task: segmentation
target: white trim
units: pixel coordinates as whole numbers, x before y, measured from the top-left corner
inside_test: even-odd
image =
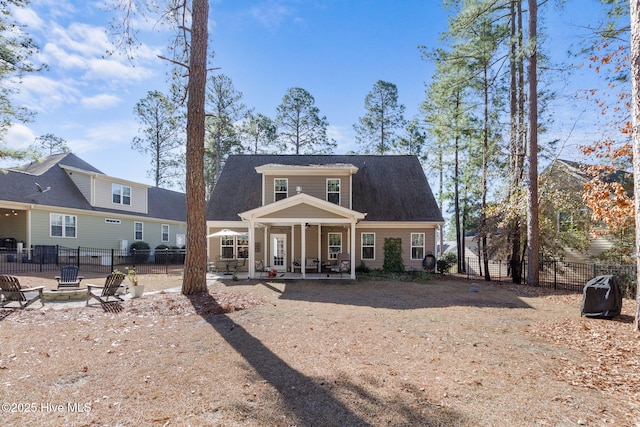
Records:
[[[360,241],[360,259],[363,261],[375,261],[376,259],[376,233],[374,232],[369,231],[365,231],[360,233],[361,234]],[[369,245],[365,246],[363,244],[363,235],[365,235],[366,234],[371,234],[374,236],[373,239],[373,246]],[[371,258],[366,258],[366,260],[363,256],[363,249],[366,247],[373,247],[373,257]]]
[[[357,173],[358,169],[357,167],[351,164],[341,164],[337,163],[333,164],[313,165],[285,165],[272,163],[259,166],[255,168],[256,172],[263,175],[275,175],[279,174],[294,175],[315,176],[331,174],[351,175]]]
[[[327,211],[345,217],[336,219],[328,218],[318,218],[317,221],[329,223],[331,222],[338,223],[343,223],[346,219],[353,218],[357,220],[365,219],[366,213],[361,213],[309,195],[304,193],[301,193],[273,203],[243,212],[238,214],[242,220],[247,221],[251,218],[259,218],[303,203],[307,203],[319,209]],[[291,218],[269,218],[266,222],[272,223],[276,222],[283,223],[293,223],[295,220]]]
[[[368,228],[391,229],[417,229],[424,228],[429,229],[433,228],[434,229],[441,225],[444,225],[444,222],[407,222],[379,221],[372,221],[370,222],[365,220],[358,223],[357,226],[359,228]]]

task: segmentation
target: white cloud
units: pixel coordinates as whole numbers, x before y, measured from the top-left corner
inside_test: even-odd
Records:
[[[66,81],[62,80],[57,81],[49,78],[38,75],[30,75],[25,77],[18,81],[11,82],[21,91],[14,96],[20,104],[33,111],[43,111],[55,109],[65,104],[75,102],[80,92]]]
[[[117,105],[121,102],[121,98],[115,95],[105,94],[101,94],[90,97],[82,98],[81,102],[82,106],[92,109],[107,109],[113,107]]]
[[[100,148],[110,144],[126,144],[128,147],[133,137],[137,134],[138,124],[133,120],[122,120],[115,122],[103,122],[88,129],[85,135],[85,142],[95,148]]]
[[[109,59],[95,58],[88,61],[88,70],[82,77],[89,80],[97,79],[100,80],[125,81],[130,82],[143,80],[153,76],[153,71],[143,67],[134,67],[128,64]]]
[[[5,141],[10,148],[17,149],[25,149],[34,142],[36,136],[30,128],[22,124],[14,123],[9,127],[5,136]]]
[[[38,29],[42,28],[44,22],[33,9],[17,7],[12,7],[11,14],[18,24],[27,26],[29,30],[34,29]]]
[[[327,126],[327,136],[329,140],[335,140],[337,144],[336,151],[337,154],[345,154],[354,151],[356,152],[360,150],[360,148],[355,142],[355,131],[350,127],[331,125]]]
[[[277,28],[285,22],[289,17],[293,15],[293,10],[278,0],[269,0],[251,8],[251,13],[254,18],[265,27],[269,29],[273,29]]]

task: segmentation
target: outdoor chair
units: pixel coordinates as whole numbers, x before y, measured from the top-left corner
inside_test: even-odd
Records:
[[[102,285],[87,284],[87,306],[91,298],[94,298],[99,301],[102,306],[110,302],[108,299],[112,297],[120,301],[123,301],[118,291],[125,277],[125,275],[121,273],[112,273],[105,279],[105,285],[101,286]]]
[[[269,271],[264,265],[263,261],[261,260],[256,260],[255,263],[255,272],[260,274],[259,278],[260,277],[261,278],[263,273],[268,273]]]
[[[58,282],[58,288],[65,287],[79,287],[81,280],[85,277],[81,276],[78,276],[79,268],[73,265],[62,266],[60,276],[55,276],[55,278]]]
[[[39,299],[43,307],[44,305],[43,294],[44,286],[25,288],[21,287],[18,278],[10,275],[0,275],[0,307],[4,308],[13,303],[17,303],[20,309],[24,309]]]
[[[334,273],[338,273],[342,276],[343,273],[351,273],[351,267],[350,254],[346,253],[339,253],[337,259],[337,264],[330,266],[330,270]]]
[[[309,271],[318,273],[318,270],[319,260],[315,258],[307,258],[305,261],[305,272]]]

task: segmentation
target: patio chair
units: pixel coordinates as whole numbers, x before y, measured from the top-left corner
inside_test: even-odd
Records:
[[[78,276],[79,268],[73,265],[62,266],[60,276],[55,276],[55,278],[58,282],[58,288],[65,287],[79,287],[80,283],[84,276]]]
[[[338,273],[342,276],[343,273],[351,273],[351,267],[350,254],[346,253],[339,253],[337,259],[337,264],[331,266],[330,268],[331,272]]]
[[[270,271],[264,265],[263,261],[261,260],[256,260],[255,263],[255,271],[256,273],[260,273],[260,276],[259,277],[261,278],[263,273],[267,273]]]
[[[12,303],[17,303],[21,309],[24,309],[39,299],[43,307],[44,305],[44,301],[42,297],[45,286],[41,286],[29,288],[25,288],[21,287],[18,278],[10,275],[0,275],[0,307],[4,308],[5,307]]]
[[[101,286],[102,285],[87,284],[87,305],[89,305],[90,298],[94,298],[99,301],[101,305],[109,304],[109,298],[112,297],[120,301],[124,301],[117,292],[126,276],[121,273],[112,273],[105,279],[105,285]],[[101,292],[95,292],[94,289],[97,291],[101,290]]]
[[[305,261],[305,272],[309,271],[316,272],[317,274],[318,270],[319,260],[315,258],[307,258]]]

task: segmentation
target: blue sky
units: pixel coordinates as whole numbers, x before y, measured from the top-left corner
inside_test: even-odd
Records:
[[[355,149],[353,125],[364,112],[364,98],[378,79],[397,84],[400,102],[406,106],[405,118],[417,117],[433,67],[421,59],[417,45],[436,46],[441,32],[446,29],[446,17],[439,0],[212,0],[210,14],[210,44],[216,55],[210,65],[231,78],[236,89],[243,93],[245,105],[274,119],[276,109],[288,87],[303,87],[312,94],[321,113],[327,117],[330,137],[338,142],[338,154]],[[31,144],[35,137],[48,133],[64,138],[74,153],[109,175],[139,182],[153,183],[146,175],[149,160],[130,149],[130,145],[139,128],[133,113],[134,105],[151,90],[169,91],[165,76],[169,66],[156,56],[165,51],[169,33],[161,31],[150,22],[140,23],[142,44],[133,63],[121,55],[103,56],[112,46],[107,32],[112,15],[103,9],[100,2],[77,0],[32,0],[28,8],[14,11],[16,18],[25,25],[41,49],[39,59],[49,65],[49,71],[25,77],[15,101],[37,113],[33,122],[11,127],[5,141],[11,147],[20,148]],[[561,57],[580,31],[580,25],[592,19],[594,0],[571,0],[562,12],[548,9],[546,21],[555,56]],[[567,146],[567,156],[578,140],[593,132],[590,126],[594,120],[571,100],[576,91],[575,82],[567,87],[561,86],[565,95],[556,102],[556,124],[550,137],[560,137]]]

